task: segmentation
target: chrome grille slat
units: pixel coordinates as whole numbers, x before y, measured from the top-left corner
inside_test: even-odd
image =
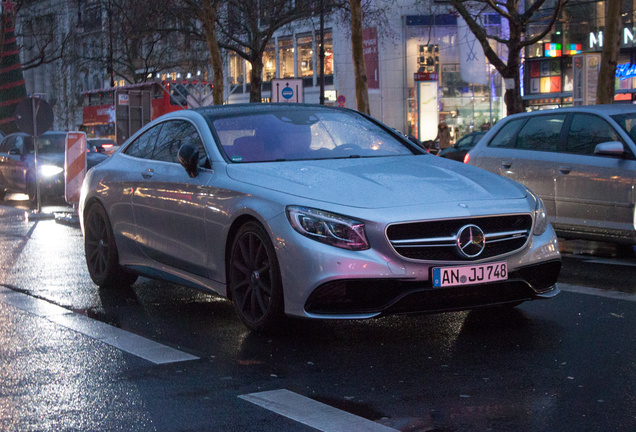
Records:
[[[393,224],[387,225],[386,236],[396,253],[407,259],[419,261],[439,261],[456,262],[475,261],[507,255],[523,248],[529,239],[532,226],[532,216],[528,214],[498,216],[452,219],[436,221],[424,221]],[[484,231],[485,243],[484,251],[478,256],[471,259],[460,255],[457,248],[457,233],[462,226],[473,224],[480,227]]]

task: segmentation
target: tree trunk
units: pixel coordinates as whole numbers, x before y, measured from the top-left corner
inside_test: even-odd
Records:
[[[503,78],[507,83],[504,98],[507,110],[507,115],[510,115],[524,112],[523,102],[521,94],[520,69],[521,43],[521,31],[515,28],[515,23],[510,22],[510,37],[508,61],[505,69],[500,72]]]
[[[208,46],[210,55],[211,63],[213,70],[213,101],[214,105],[222,105],[224,101],[224,77],[222,56],[216,33],[216,19],[217,9],[216,4],[212,4],[211,0],[204,0],[202,5],[201,16]]]
[[[261,103],[262,101],[261,91],[262,77],[263,65],[262,54],[259,56],[254,56],[250,62],[252,66],[250,73],[250,103]]]
[[[356,98],[357,110],[366,114],[370,114],[368,91],[368,87],[364,57],[362,23],[362,11],[361,0],[349,0],[351,9],[351,30],[352,52],[355,78]]]
[[[607,2],[605,22],[605,29],[603,33],[603,46],[601,58],[601,65],[598,80],[596,104],[610,104],[614,103],[615,87],[615,74],[620,50],[621,36],[621,10],[622,2],[615,0]]]

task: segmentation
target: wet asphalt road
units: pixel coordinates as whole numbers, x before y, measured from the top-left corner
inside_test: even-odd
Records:
[[[247,394],[284,389],[397,431],[636,431],[636,259],[609,246],[564,241],[564,265],[560,281],[567,290],[551,301],[525,303],[514,310],[461,312],[436,315],[394,317],[365,321],[331,322],[296,321],[288,336],[264,336],[247,332],[236,317],[230,303],[204,293],[143,278],[127,290],[99,290],[87,276],[80,229],[51,221],[25,222],[21,202],[9,201],[0,206],[0,290],[42,300],[199,358],[192,360],[159,365],[4,302],[0,293],[0,431],[116,431],[321,431],[240,398]],[[45,206],[44,211],[65,209]],[[359,426],[340,430],[364,430]]]

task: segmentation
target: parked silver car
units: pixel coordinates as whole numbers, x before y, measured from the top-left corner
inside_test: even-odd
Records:
[[[582,238],[631,244],[636,244],[634,177],[636,170],[636,108],[632,105],[599,105],[541,111],[510,116],[499,122],[468,154],[468,163],[522,183],[543,199],[549,219],[559,235],[569,238]]]
[[[167,280],[230,297],[241,320],[251,330],[269,330],[280,325],[284,315],[328,319],[370,318],[392,313],[435,312],[466,309],[486,305],[514,305],[526,300],[549,298],[559,293],[556,283],[561,264],[555,233],[547,221],[542,202],[523,186],[476,168],[431,156],[394,131],[355,111],[311,105],[281,104],[230,105],[175,112],[159,118],[140,130],[115,154],[86,174],[79,207],[88,269],[94,282],[102,288],[130,284],[140,275]]]

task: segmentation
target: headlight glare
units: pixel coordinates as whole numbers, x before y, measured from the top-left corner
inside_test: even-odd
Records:
[[[63,172],[63,168],[53,165],[41,165],[40,168],[40,174],[43,176],[48,177],[56,175],[62,172]]]
[[[327,212],[321,210],[297,206],[288,206],[286,210],[288,219],[293,228],[298,232],[303,235],[314,240],[337,247],[350,250],[364,250],[369,249],[369,245],[366,236],[363,223],[340,215]]]
[[[535,223],[533,233],[538,236],[542,234],[547,230],[548,222],[545,207],[543,201],[539,197],[535,195],[536,203],[534,214]]]

